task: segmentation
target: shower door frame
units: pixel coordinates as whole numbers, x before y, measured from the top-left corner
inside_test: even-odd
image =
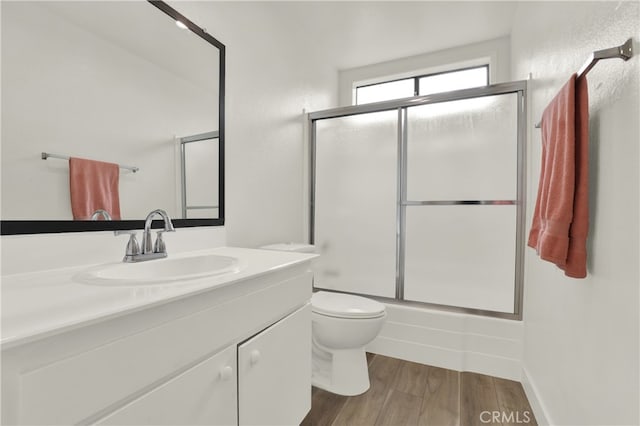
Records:
[[[188,210],[220,209],[220,194],[218,194],[218,205],[187,205],[187,194],[186,151],[186,144],[207,141],[216,139],[217,144],[220,144],[220,131],[211,131],[203,133],[182,137],[179,139],[180,149],[181,185],[181,207],[182,219],[187,219]]]
[[[397,147],[398,151],[397,166],[396,224],[396,267],[395,298],[386,297],[328,289],[321,290],[353,294],[369,297],[383,302],[434,308],[442,310],[508,319],[522,320],[524,261],[524,240],[526,185],[526,138],[527,104],[526,99],[527,81],[515,81],[467,89],[426,95],[381,102],[328,109],[307,114],[309,133],[310,154],[309,173],[309,242],[313,245],[315,238],[316,137],[316,121],[386,111],[397,110],[398,115],[397,128]],[[513,313],[494,311],[408,300],[404,300],[404,276],[406,224],[406,210],[407,206],[426,205],[479,205],[493,204],[492,201],[472,200],[412,202],[407,200],[407,130],[408,108],[418,106],[506,94],[517,94],[517,173],[516,200],[508,200],[512,205],[516,204],[516,223],[514,293]]]

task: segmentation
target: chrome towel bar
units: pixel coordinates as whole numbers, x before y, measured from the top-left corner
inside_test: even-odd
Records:
[[[41,155],[41,159],[44,160],[51,158],[69,160],[69,156],[62,155],[50,153],[42,152]],[[139,169],[138,167],[125,165],[117,164],[120,168],[132,171],[134,173],[135,173],[140,170]]]
[[[615,47],[594,51],[577,73],[577,78],[581,77],[590,71],[597,62],[603,59],[621,58],[625,61],[629,60],[633,55],[632,40],[630,37],[624,44]],[[535,128],[541,128],[541,122],[538,122],[535,126]]]

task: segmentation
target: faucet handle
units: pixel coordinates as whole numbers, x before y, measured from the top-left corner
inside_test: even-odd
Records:
[[[126,247],[126,256],[130,256],[137,255],[141,253],[139,244],[136,238],[136,231],[134,230],[129,231],[123,230],[116,230],[113,235],[117,236],[125,234],[129,234],[130,236],[129,240]]]
[[[166,253],[166,246],[164,241],[162,237],[162,233],[166,231],[158,231],[157,234],[156,240],[154,244],[153,252],[156,253]],[[173,231],[175,230],[170,230]]]

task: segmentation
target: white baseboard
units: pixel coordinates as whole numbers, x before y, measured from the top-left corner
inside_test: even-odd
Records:
[[[527,370],[523,366],[522,371],[522,377],[521,382],[530,405],[536,418],[537,424],[541,426],[547,426],[551,424],[544,405],[538,395],[539,395],[536,387],[532,379]]]
[[[387,304],[387,320],[378,337],[366,347],[368,351],[406,360],[461,371],[470,371],[513,380],[520,381],[522,370],[522,323],[518,321],[491,318],[397,305]]]
[[[370,352],[404,360],[460,371],[462,363],[461,358],[461,352],[430,346],[418,344],[418,343],[392,339],[387,337],[378,337],[367,346],[367,351]]]

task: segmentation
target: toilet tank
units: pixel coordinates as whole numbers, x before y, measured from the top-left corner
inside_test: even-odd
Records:
[[[274,244],[266,245],[259,248],[267,250],[285,251],[307,253],[315,253],[315,246],[313,245],[301,243],[278,243]]]

